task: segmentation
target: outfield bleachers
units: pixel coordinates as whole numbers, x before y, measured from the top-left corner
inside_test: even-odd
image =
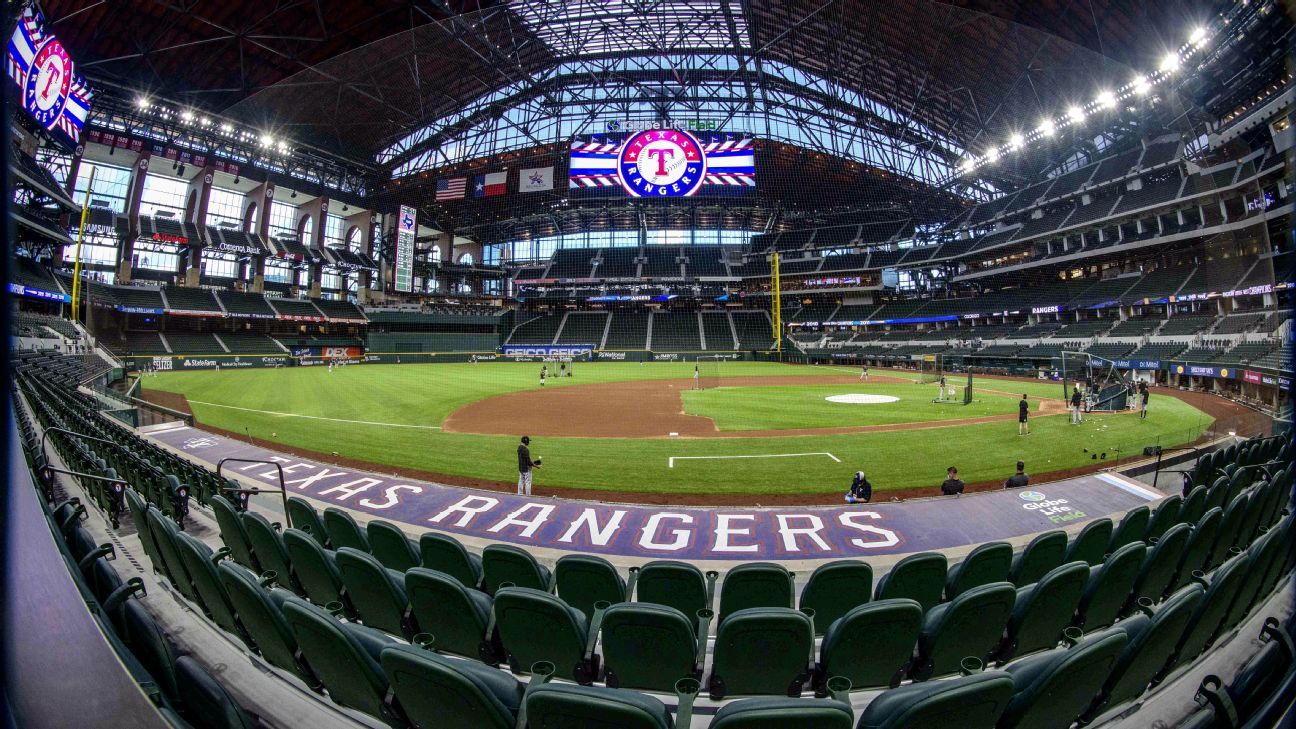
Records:
[[[588,344],[596,348],[602,343],[604,331],[608,322],[608,314],[604,312],[572,312],[567,315],[557,339],[557,344]]]
[[[552,344],[562,321],[562,317],[553,315],[541,315],[523,322],[514,329],[508,340],[508,344]]]
[[[668,312],[654,312],[652,316],[652,323],[650,349],[654,351],[697,351],[702,349],[700,337],[699,321],[696,313]]]
[[[740,349],[764,351],[768,350],[774,346],[774,342],[769,315],[763,312],[755,311],[738,311],[732,313],[734,329],[739,341]]]
[[[249,333],[218,333],[218,337],[224,343],[230,354],[246,354],[277,355],[285,353],[272,338],[263,334]]]
[[[169,309],[181,311],[196,312],[224,313],[217,301],[213,292],[207,289],[176,286],[169,286],[164,289]]]
[[[302,317],[319,319],[324,316],[320,309],[310,300],[281,298],[268,298],[267,301],[277,314],[288,317]]]
[[[1209,328],[1216,320],[1214,316],[1174,315],[1160,329],[1159,334],[1165,336],[1184,336],[1196,334]]]
[[[270,306],[265,297],[259,294],[253,294],[224,290],[217,293],[216,295],[224,305],[226,311],[235,316],[241,315],[265,318],[274,318],[276,313]]]
[[[702,312],[700,314],[705,340],[705,349],[711,351],[733,351],[735,347],[735,333],[730,324],[728,312]]]
[[[642,350],[647,349],[647,336],[649,320],[649,315],[645,312],[626,312],[619,311],[613,312],[604,348],[611,350]]]
[[[348,301],[336,300],[319,299],[311,301],[315,307],[329,319],[339,319],[364,321],[366,318],[362,311],[354,304]]]
[[[225,350],[211,333],[166,332],[165,336],[174,354],[186,356],[196,355],[224,354]]]

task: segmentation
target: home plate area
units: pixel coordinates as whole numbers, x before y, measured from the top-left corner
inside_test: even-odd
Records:
[[[892,396],[875,394],[855,393],[850,394],[834,395],[824,398],[830,402],[848,404],[879,404],[897,402],[899,398]]]

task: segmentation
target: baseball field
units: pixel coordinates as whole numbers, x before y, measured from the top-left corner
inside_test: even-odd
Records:
[[[201,427],[224,431],[296,451],[468,483],[515,483],[517,437],[530,434],[532,454],[544,460],[534,479],[538,493],[584,491],[594,498],[614,492],[750,497],[756,504],[764,494],[827,500],[844,491],[854,471],[863,470],[879,492],[937,486],[951,464],[968,483],[1004,479],[1019,458],[1038,476],[1100,465],[1108,459],[1128,459],[1150,445],[1172,446],[1195,441],[1211,423],[1209,415],[1185,401],[1157,394],[1145,421],[1133,413],[1091,414],[1081,426],[1071,426],[1058,383],[977,378],[971,404],[934,402],[937,388],[912,372],[875,369],[864,383],[857,369],[747,362],[723,362],[718,388],[695,390],[692,362],[577,363],[572,377],[550,377],[541,389],[538,363],[486,362],[471,364],[378,365],[168,372],[144,378],[144,396],[164,404],[191,410]],[[1018,436],[1017,408],[1023,392],[1032,406],[1031,436]],[[949,380],[961,388],[967,380],[961,376]]]

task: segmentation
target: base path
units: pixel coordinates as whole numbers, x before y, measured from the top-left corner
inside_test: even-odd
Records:
[[[323,463],[189,427],[172,425],[148,429],[147,438],[209,467],[226,458],[262,460],[282,466],[287,492],[408,525],[414,533],[433,530],[488,540],[614,556],[706,560],[830,559],[950,549],[1080,524],[1158,500],[1164,495],[1126,477],[1108,472],[1020,489],[895,503],[860,504],[855,506],[754,508],[748,505],[707,508],[613,504],[486,492]],[[264,463],[237,462],[226,465],[225,474],[262,487],[278,487],[280,470]]]
[[[499,435],[598,438],[665,438],[676,432],[679,437],[732,438],[810,436],[953,427],[1016,419],[1016,411],[1000,415],[876,425],[817,428],[720,431],[711,418],[685,414],[680,393],[694,388],[693,379],[649,380],[566,386],[509,393],[474,402],[451,413],[442,423],[443,432]],[[861,386],[858,377],[775,376],[725,377],[724,387],[761,387],[815,385]],[[1066,413],[1066,406],[1061,400],[1043,400],[1033,417]],[[912,383],[910,379],[873,375],[869,383]],[[974,391],[1001,394],[1009,393],[974,387]]]

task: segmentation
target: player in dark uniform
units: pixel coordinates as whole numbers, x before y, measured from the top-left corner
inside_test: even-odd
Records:
[[[1025,467],[1024,461],[1019,460],[1016,465],[1016,473],[1005,481],[1005,488],[1023,488],[1029,484],[1029,476],[1023,472]]]
[[[1027,395],[1023,394],[1019,404],[1019,435],[1029,435],[1031,431],[1029,425],[1029,405],[1027,399]]]
[[[1140,419],[1146,419],[1147,417],[1148,406],[1150,395],[1150,391],[1146,381],[1140,384],[1139,394],[1140,404]]]
[[[958,472],[956,467],[951,466],[947,470],[947,479],[940,485],[942,495],[960,495],[965,489],[965,483],[958,478]]]
[[[1072,411],[1072,424],[1079,425],[1082,421],[1082,398],[1077,384],[1073,388],[1070,403]]]

